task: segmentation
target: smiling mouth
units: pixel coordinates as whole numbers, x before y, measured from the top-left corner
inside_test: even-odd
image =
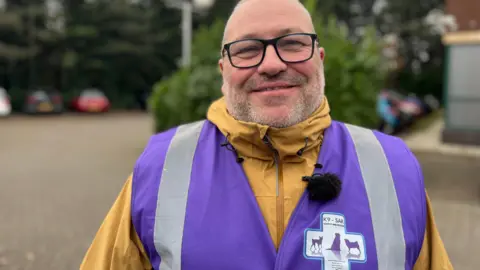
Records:
[[[286,86],[272,87],[264,88],[251,91],[253,92],[266,92],[279,90],[283,90],[288,89],[296,87],[292,85],[293,86]]]

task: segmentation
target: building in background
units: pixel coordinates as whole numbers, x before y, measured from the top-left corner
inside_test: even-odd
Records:
[[[445,126],[442,137],[444,142],[476,145],[480,145],[480,0],[446,0],[446,11],[455,17],[458,26],[456,31],[448,33],[443,36],[443,41],[446,47],[446,61],[444,78],[445,82]]]

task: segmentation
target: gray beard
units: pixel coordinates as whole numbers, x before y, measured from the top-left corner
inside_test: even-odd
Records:
[[[229,112],[236,120],[264,125],[277,128],[283,128],[295,125],[308,119],[321,105],[323,98],[323,93],[316,97],[315,96],[304,92],[298,101],[291,110],[287,117],[277,118],[272,117],[270,118],[265,117],[262,113],[255,109],[253,107],[248,101],[242,102],[235,102],[232,100],[227,100],[227,108]],[[272,103],[277,103],[276,101],[272,101]]]
[[[295,125],[308,119],[320,106],[324,98],[324,87],[325,83],[319,73],[315,79],[317,83],[311,86],[311,90],[305,88],[300,91],[302,91],[298,101],[291,110],[288,116],[280,118],[267,118],[259,111],[255,109],[249,101],[243,96],[237,95],[226,97],[227,109],[231,116],[237,120],[245,122],[255,123],[276,128],[283,128]],[[281,102],[282,97],[276,98],[266,102],[273,104]],[[235,90],[228,93],[236,93],[241,90]]]

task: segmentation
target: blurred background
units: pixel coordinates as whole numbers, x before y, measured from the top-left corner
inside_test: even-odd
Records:
[[[204,118],[209,103],[220,96],[221,77],[217,64],[225,22],[237,0],[0,0],[0,269],[77,269],[98,228],[133,167],[135,161],[151,135],[176,125]],[[321,45],[326,49],[325,67],[328,95],[334,119],[375,129],[403,138],[416,154],[423,167],[427,189],[432,200],[438,227],[456,269],[478,269],[480,257],[474,255],[480,234],[480,113],[480,0],[302,0],[312,14]]]

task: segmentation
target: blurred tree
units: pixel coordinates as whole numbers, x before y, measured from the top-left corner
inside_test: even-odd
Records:
[[[180,55],[179,47],[180,39],[178,31],[180,15],[178,11],[169,9],[161,1],[141,2],[134,4],[121,0],[113,0],[111,1],[100,1],[81,5],[81,10],[77,8],[68,12],[73,23],[68,26],[65,41],[67,51],[64,58],[64,67],[69,70],[69,85],[77,89],[89,86],[99,87],[105,90],[111,99],[118,102],[118,106],[125,107],[135,106],[136,97],[149,90],[154,82],[163,76],[170,74],[176,67],[176,58]]]
[[[443,80],[434,79],[442,76],[443,72],[444,47],[441,41],[441,36],[443,33],[436,30],[440,25],[427,24],[427,19],[433,12],[444,9],[444,0],[429,0],[421,1],[407,0],[402,2],[389,0],[384,6],[376,15],[375,19],[378,30],[383,34],[393,34],[398,38],[399,60],[400,65],[394,74],[394,80],[391,86],[405,92],[413,92],[419,95],[432,94],[441,99],[443,95]]]
[[[305,5],[312,15],[315,28],[319,37],[320,44],[326,51],[325,65],[326,91],[332,110],[331,114],[334,119],[372,128],[377,124],[376,103],[378,91],[384,86],[387,70],[384,59],[382,55],[383,43],[373,25],[366,25],[363,35],[357,39],[352,39],[350,30],[347,24],[339,22],[334,16],[330,15],[325,19],[323,13],[318,11],[319,2],[315,0],[306,0]]]
[[[427,19],[431,14],[444,9],[444,0],[436,0],[417,1],[413,0],[400,1],[391,0],[324,0],[315,2],[315,9],[323,18],[327,18],[330,14],[335,14],[339,21],[348,27],[349,38],[355,41],[362,37],[366,30],[365,26],[374,24],[379,35],[385,37],[396,37],[397,42],[397,68],[391,75],[387,87],[393,87],[406,92],[413,92],[420,95],[424,95],[429,93],[441,98],[443,93],[443,80],[434,79],[435,75],[440,77],[443,73],[444,46],[441,42],[442,31],[436,31],[441,26],[427,23]]]
[[[174,71],[177,67],[177,59],[180,55],[180,12],[166,7],[162,1],[136,1],[114,0],[105,1],[63,0],[8,0],[5,9],[0,11],[0,84],[8,89],[13,98],[14,107],[18,109],[24,94],[29,88],[41,86],[50,86],[61,90],[68,99],[83,87],[95,86],[103,89],[112,101],[114,107],[131,108],[136,106],[135,99],[149,91],[154,82]],[[52,7],[58,8],[57,13],[52,14]]]
[[[0,83],[7,88],[25,89],[34,84],[38,85],[48,80],[50,74],[51,66],[50,58],[52,53],[51,47],[58,40],[58,36],[52,31],[45,27],[47,18],[43,1],[36,0],[34,1],[7,1],[5,10],[1,11],[0,20],[0,59],[1,75],[3,79]],[[9,91],[13,98],[13,102],[14,107],[18,107],[18,97],[23,93],[18,91]]]

